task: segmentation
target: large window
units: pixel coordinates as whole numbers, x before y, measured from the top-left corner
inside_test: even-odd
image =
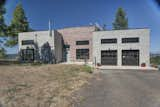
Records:
[[[22,40],[22,45],[33,45],[34,44],[34,40]]]
[[[122,43],[138,43],[139,42],[139,38],[137,37],[133,38],[122,38]]]
[[[76,41],[76,45],[89,45],[89,41],[88,40],[85,40],[81,41]]]
[[[89,59],[89,49],[76,49],[76,59]]]
[[[117,39],[113,38],[114,39],[101,39],[101,44],[108,44],[117,43]]]

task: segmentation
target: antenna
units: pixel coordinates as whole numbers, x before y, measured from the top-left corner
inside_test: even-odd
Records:
[[[49,19],[49,36],[52,36],[52,32],[51,21]]]
[[[98,22],[95,22],[95,26],[99,28],[101,31],[102,29],[102,28]]]
[[[91,22],[88,24],[91,26],[94,24]]]

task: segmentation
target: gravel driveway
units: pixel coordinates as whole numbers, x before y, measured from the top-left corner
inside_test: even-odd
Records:
[[[79,102],[74,102],[74,107],[160,107],[160,72],[154,71],[133,71],[129,70],[125,71],[121,70],[105,70],[100,73],[96,74],[94,78],[90,81],[89,85],[86,86],[81,90],[74,95],[79,98]]]

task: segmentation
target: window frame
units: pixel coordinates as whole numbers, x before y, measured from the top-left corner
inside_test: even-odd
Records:
[[[88,59],[90,58],[89,52],[89,48],[86,48],[82,49],[76,49],[76,58],[77,60]],[[86,55],[87,56],[84,55],[85,53]],[[78,51],[79,51],[79,52],[78,53]],[[85,51],[87,52],[84,52]],[[85,59],[85,57],[86,57],[86,58]]]
[[[101,44],[117,44],[117,38],[105,38],[107,39],[103,38],[105,39],[101,39]]]
[[[21,43],[23,45],[34,45],[34,40],[22,40]]]
[[[140,41],[139,37],[130,37],[126,38],[123,38],[121,39],[121,43],[124,43],[122,44],[127,43],[139,43]]]
[[[89,45],[89,40],[78,40],[77,42],[76,40],[76,45]]]

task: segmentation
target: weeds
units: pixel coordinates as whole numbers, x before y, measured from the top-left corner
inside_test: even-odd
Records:
[[[17,66],[7,67],[2,67],[0,70],[0,85],[3,90],[4,90],[2,93],[0,89],[0,98],[5,102],[4,106],[9,107],[13,107],[12,104],[16,107],[47,107],[51,106],[58,107],[58,106],[63,107],[68,107],[67,105],[70,103],[67,98],[70,98],[70,96],[74,91],[79,89],[80,87],[86,83],[88,78],[90,77],[90,73],[92,73],[92,68],[88,66],[72,65],[45,65],[37,66],[27,65],[27,68],[24,64],[24,66],[20,66],[16,65]],[[61,104],[64,103],[66,104]]]

